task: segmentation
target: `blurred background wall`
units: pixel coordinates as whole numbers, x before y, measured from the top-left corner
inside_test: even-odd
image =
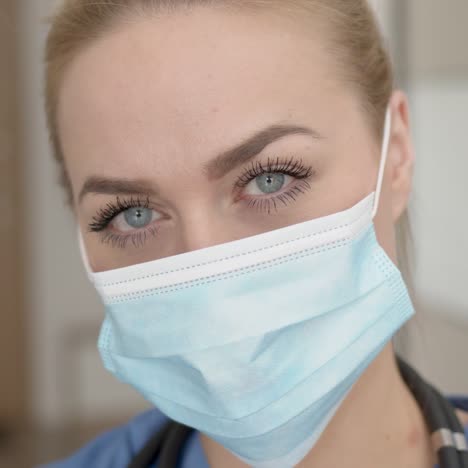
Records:
[[[0,374],[2,382],[9,382],[0,391],[0,438],[2,427],[16,427],[23,422],[28,411],[27,404],[27,386],[26,376],[28,372],[26,368],[27,351],[24,347],[25,314],[21,298],[24,296],[24,286],[21,275],[21,241],[18,237],[18,233],[21,229],[21,191],[17,183],[21,178],[21,169],[18,156],[19,152],[17,85],[17,58],[15,44],[16,31],[13,26],[18,18],[15,2],[10,1],[1,5],[5,8],[0,9],[0,183],[0,299],[3,320],[0,327]]]
[[[447,392],[464,392],[468,390],[467,354],[468,350],[468,298],[466,294],[468,249],[468,225],[465,204],[468,200],[468,142],[466,138],[468,119],[468,54],[465,47],[468,42],[468,2],[464,0],[397,0],[393,36],[399,46],[394,55],[400,79],[410,98],[413,130],[417,159],[411,216],[414,228],[415,260],[414,280],[419,314],[407,330],[405,349],[410,359],[431,379]]]
[[[11,427],[11,420],[28,419],[39,435],[60,434],[81,428],[86,437],[94,430],[113,425],[148,406],[135,392],[116,381],[103,370],[96,348],[96,341],[103,310],[83,271],[78,254],[74,222],[56,180],[56,173],[48,145],[42,101],[42,57],[47,25],[45,20],[56,0],[1,0],[0,9],[4,7],[0,46],[1,68],[0,91],[2,135],[0,150],[0,189],[7,194],[1,198],[0,235],[10,247],[1,252],[2,305],[7,304],[2,316],[10,341],[7,355],[0,360],[1,381],[0,424]],[[416,183],[411,210],[414,229],[416,267],[413,273],[419,315],[398,339],[403,353],[445,392],[468,393],[468,372],[464,371],[468,354],[468,298],[466,294],[468,249],[468,219],[466,215],[468,159],[467,125],[468,107],[468,27],[468,2],[463,0],[373,0],[394,58],[400,85],[409,93],[417,158]],[[37,459],[66,454],[70,445],[50,446],[41,439]]]
[[[44,43],[48,26],[45,19],[56,2],[49,0],[21,0],[19,12],[20,50],[21,127],[25,132],[22,137],[24,156],[23,173],[26,198],[24,227],[27,233],[26,248],[29,252],[26,273],[27,294],[32,377],[34,388],[32,406],[35,420],[51,428],[78,419],[85,420],[120,419],[123,412],[127,416],[141,408],[141,401],[133,392],[117,383],[102,370],[95,344],[103,310],[84,272],[78,255],[76,230],[71,212],[64,202],[66,198],[57,183],[57,174],[48,145],[42,99],[43,69],[42,63]]]

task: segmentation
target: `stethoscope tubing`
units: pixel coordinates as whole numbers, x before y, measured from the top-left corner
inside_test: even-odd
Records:
[[[431,434],[437,434],[440,430],[447,429],[453,434],[458,433],[464,434],[464,430],[456,415],[453,407],[447,399],[442,395],[431,385],[422,378],[414,369],[401,359],[397,357],[397,362],[402,376],[406,384],[413,394],[422,412]],[[464,451],[459,451],[455,446],[436,447],[440,464],[440,468],[468,468],[468,453]]]

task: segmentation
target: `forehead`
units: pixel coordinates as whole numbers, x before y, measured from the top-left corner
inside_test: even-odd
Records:
[[[336,79],[332,61],[325,52],[325,38],[310,24],[306,34],[305,27],[270,15],[249,15],[198,8],[193,11],[144,19],[132,19],[105,35],[79,54],[68,67],[60,92],[58,113],[59,131],[70,172],[81,171],[84,162],[94,170],[120,171],[148,164],[147,154],[157,155],[157,165],[172,164],[177,160],[206,160],[212,154],[225,149],[264,125],[289,121],[314,124],[319,115],[324,125],[336,118],[335,108],[343,91]]]

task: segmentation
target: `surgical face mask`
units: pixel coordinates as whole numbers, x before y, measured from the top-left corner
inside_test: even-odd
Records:
[[[388,113],[376,192],[345,211],[244,239],[142,264],[105,272],[88,274],[106,305],[106,316],[99,339],[99,347],[105,367],[119,379],[132,385],[170,418],[201,431],[221,444],[252,467],[282,468],[295,466],[311,450],[354,384],[395,333],[413,315],[413,307],[399,271],[377,242],[373,222],[377,207],[389,141],[390,119]]]

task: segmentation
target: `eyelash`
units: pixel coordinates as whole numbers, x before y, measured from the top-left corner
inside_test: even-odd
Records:
[[[89,232],[102,233],[101,241],[106,244],[110,244],[115,247],[125,248],[130,239],[135,247],[142,246],[145,242],[149,234],[156,236],[156,227],[148,227],[139,231],[129,234],[122,235],[106,230],[115,217],[121,213],[131,208],[143,208],[148,209],[150,206],[150,201],[148,197],[144,199],[139,197],[122,200],[118,196],[115,202],[108,202],[105,207],[100,209],[97,214],[93,216],[92,221],[88,226]]]
[[[150,204],[149,198],[147,196],[144,200],[138,197],[134,198],[132,197],[127,200],[122,200],[117,196],[115,203],[110,202],[105,205],[105,207],[101,208],[95,216],[93,216],[92,221],[89,225],[89,232],[99,232],[107,228],[110,223],[118,214],[131,208],[149,208]]]
[[[288,159],[275,158],[277,160],[268,159],[265,165],[260,161],[252,162],[250,167],[238,179],[235,184],[236,188],[240,190],[244,188],[254,179],[264,174],[275,173],[281,173],[292,177],[301,182],[286,191],[266,197],[252,197],[246,201],[249,207],[271,214],[272,208],[277,212],[279,202],[286,206],[290,201],[296,201],[297,196],[304,193],[311,188],[309,181],[316,173],[311,166],[305,166],[302,161],[292,157]]]
[[[252,162],[249,168],[237,179],[236,186],[239,188],[243,188],[253,179],[266,173],[281,173],[289,175],[298,179],[306,179],[311,177],[314,173],[312,167],[306,167],[301,160],[297,160],[292,157],[288,159],[275,158],[277,160],[268,159],[265,166],[260,161]]]
[[[235,182],[235,190],[240,191],[256,178],[264,174],[279,173],[290,176],[300,182],[287,190],[267,197],[252,197],[245,200],[249,207],[270,214],[273,208],[276,212],[278,203],[282,203],[285,207],[290,201],[295,201],[298,195],[303,194],[310,188],[309,180],[314,176],[315,172],[312,167],[304,165],[302,161],[292,157],[288,159],[275,158],[275,160],[268,159],[265,165],[260,161],[252,162],[250,166]],[[118,196],[114,202],[109,202],[97,212],[88,226],[89,232],[102,234],[101,242],[124,249],[130,240],[135,247],[142,246],[145,242],[149,234],[156,236],[156,229],[153,225],[129,234],[118,234],[107,229],[114,218],[123,212],[131,208],[149,208],[151,204],[149,198],[133,197],[121,200]]]

